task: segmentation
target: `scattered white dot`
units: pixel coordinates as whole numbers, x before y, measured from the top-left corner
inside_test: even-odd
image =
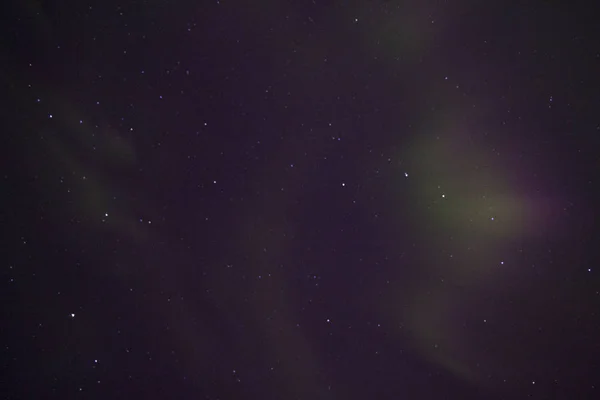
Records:
[[[404,172],[404,176],[407,177],[408,177],[408,173],[406,172]]]
[[[49,114],[49,118],[52,119],[53,117],[53,115],[51,114]]]
[[[328,323],[330,323],[330,319],[329,318],[325,321]]]
[[[445,194],[442,194],[441,197],[444,198],[446,197]]]
[[[75,313],[71,313],[70,316],[72,318],[76,317],[75,316]]]
[[[345,185],[345,183],[342,183],[343,188]]]
[[[108,217],[108,213],[105,213],[105,217]]]
[[[501,261],[500,264],[503,265],[504,265],[504,261]]]
[[[588,268],[588,272],[591,272],[591,268]]]

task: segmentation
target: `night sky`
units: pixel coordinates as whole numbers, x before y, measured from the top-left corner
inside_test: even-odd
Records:
[[[1,250],[0,398],[4,399],[269,399],[280,400],[457,399],[600,399],[600,271],[597,233],[600,171],[600,16],[592,8],[547,1],[227,1],[12,1],[3,5],[0,46],[3,95],[1,147]]]

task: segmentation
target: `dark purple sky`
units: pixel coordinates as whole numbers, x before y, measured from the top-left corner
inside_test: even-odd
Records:
[[[56,2],[12,1],[2,13],[2,81],[8,100],[2,110],[2,199],[3,253],[0,391],[6,399],[437,399],[596,399],[600,388],[600,273],[596,243],[600,140],[600,20],[594,10],[552,2],[400,1],[234,1]]]

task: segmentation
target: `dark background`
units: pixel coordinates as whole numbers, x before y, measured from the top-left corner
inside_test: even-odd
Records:
[[[600,18],[593,8],[555,2],[447,1],[39,1],[9,1],[1,12],[2,156],[0,221],[3,233],[0,290],[2,298],[0,393],[4,399],[596,399],[600,388],[600,287],[596,233],[600,151]]]

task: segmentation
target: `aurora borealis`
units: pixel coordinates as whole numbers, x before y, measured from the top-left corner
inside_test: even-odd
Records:
[[[600,141],[598,20],[593,11],[543,2],[518,3],[461,1],[262,2],[221,1],[199,2],[11,2],[5,14],[2,81],[11,99],[4,116],[3,213],[5,259],[2,269],[2,393],[6,399],[394,399],[592,399],[598,397],[599,318],[600,282],[595,241]]]

